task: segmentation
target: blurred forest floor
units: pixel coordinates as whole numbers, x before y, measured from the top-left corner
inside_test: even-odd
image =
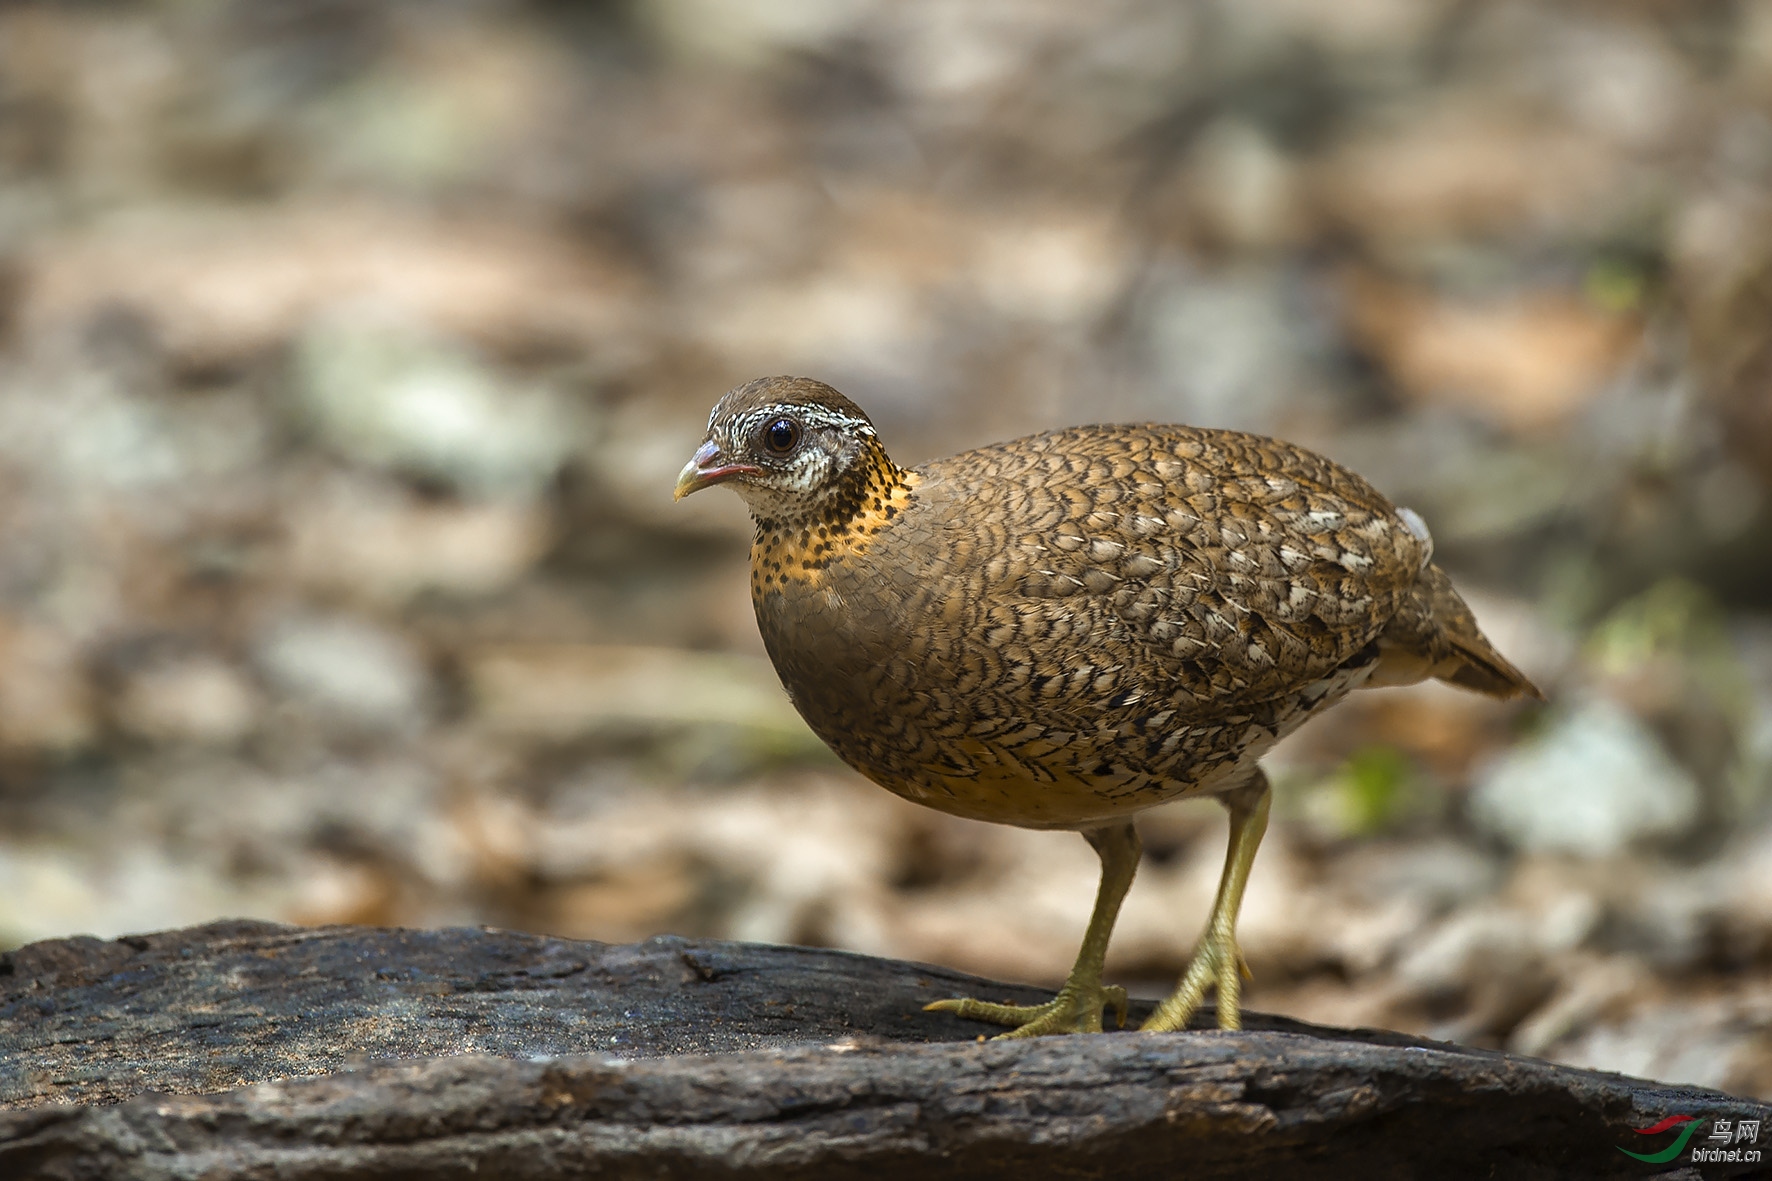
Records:
[[[748,524],[735,496],[670,503],[671,484],[723,389],[764,372],[821,376],[861,401],[902,463],[1077,420],[1150,419],[1261,429],[1325,450],[1423,514],[1489,634],[1548,691],[1548,707],[1508,708],[1437,686],[1360,695],[1277,752],[1278,818],[1256,867],[1243,922],[1252,1008],[1382,1026],[1772,1097],[1772,0],[1102,0],[637,0],[615,3],[172,0],[0,5],[0,942],[160,928],[231,914],[309,922],[484,923],[615,941],[668,932],[836,945],[1031,980],[1060,980],[1084,925],[1096,867],[1082,840],[959,822],[899,801],[836,765],[791,713],[755,638],[745,573]],[[1223,851],[1221,812],[1196,803],[1149,814],[1146,858],[1109,957],[1111,977],[1164,992],[1204,921]]]

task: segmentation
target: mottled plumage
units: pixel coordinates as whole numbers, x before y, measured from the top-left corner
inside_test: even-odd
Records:
[[[807,379],[765,378],[730,391],[715,407],[702,451],[685,471],[678,493],[730,479],[753,508],[752,591],[760,630],[784,685],[807,722],[850,765],[894,793],[958,815],[1037,828],[1100,829],[1174,797],[1238,792],[1255,780],[1257,759],[1279,738],[1363,683],[1401,684],[1436,676],[1500,697],[1537,691],[1490,646],[1432,556],[1427,527],[1351,472],[1301,447],[1240,432],[1162,425],[1081,426],[996,444],[905,470],[892,463],[864,413],[836,391]]]

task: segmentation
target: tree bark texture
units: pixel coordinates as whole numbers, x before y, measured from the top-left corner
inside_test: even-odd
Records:
[[[1772,1151],[1772,1110],[1762,1102],[1377,1031],[1331,1029],[1248,1013],[1244,1032],[1117,1033],[980,1044],[980,1025],[920,1010],[930,1000],[961,994],[1026,1003],[1049,994],[931,967],[824,950],[662,938],[624,947],[473,928],[427,931],[228,922],[110,942],[83,938],[38,943],[0,957],[0,1178],[786,1178],[1293,1177],[1645,1177],[1681,1164],[1644,1165],[1618,1151],[1662,1149],[1674,1136],[1634,1133],[1671,1115],[1764,1120]],[[1703,1177],[1765,1174],[1763,1164],[1704,1165]]]

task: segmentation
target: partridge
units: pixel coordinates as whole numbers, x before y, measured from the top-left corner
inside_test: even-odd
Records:
[[[1214,988],[1219,1026],[1238,1028],[1242,964],[1235,919],[1269,812],[1270,786],[1257,760],[1278,740],[1355,689],[1439,679],[1501,699],[1539,691],[1489,644],[1443,571],[1432,563],[1432,539],[1418,514],[1393,505],[1360,477],[1310,450],[1252,434],[1175,425],[1096,425],[1043,433],[904,469],[890,459],[866,413],[835,389],[811,379],[772,376],[731,389],[713,408],[705,438],[676,483],[676,497],[729,483],[752,510],[751,591],[760,632],[785,688],[808,725],[849,765],[893,793],[951,814],[1032,828],[1078,830],[1099,853],[1103,874],[1080,952],[1062,990],[1045,1006],[1016,1006],[953,998],[930,1006],[1012,1028],[1004,1037],[1101,1030],[1104,1009],[1125,1013],[1125,993],[1101,981],[1108,938],[1142,852],[1133,817],[1174,798],[1214,796],[1230,811],[1230,844],[1215,903],[1180,984],[1143,1025],[1146,1030],[1180,1030]]]

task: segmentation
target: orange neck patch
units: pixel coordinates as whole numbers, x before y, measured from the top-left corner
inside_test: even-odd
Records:
[[[789,583],[817,583],[828,565],[866,552],[877,534],[892,523],[912,499],[922,479],[916,472],[896,467],[877,442],[870,440],[867,451],[830,493],[820,499],[808,515],[792,520],[759,520],[752,550],[752,587],[754,595],[784,587]]]

